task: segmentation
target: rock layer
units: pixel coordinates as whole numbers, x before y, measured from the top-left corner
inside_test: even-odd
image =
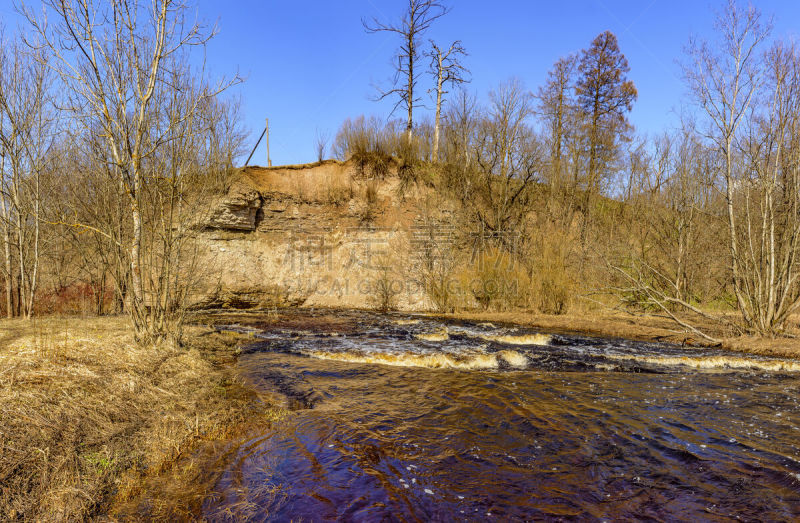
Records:
[[[346,163],[326,162],[298,168],[250,168],[242,170],[237,180],[211,210],[198,239],[203,274],[198,279],[205,282],[194,304],[200,308],[265,308],[286,306],[370,308],[376,305],[376,285],[387,276],[386,265],[391,265],[391,284],[396,295],[394,305],[400,309],[428,309],[430,304],[413,270],[408,248],[411,228],[418,217],[410,196],[402,206],[396,205],[396,183],[389,180],[380,185],[370,221],[364,219],[364,181],[357,179],[352,168]]]
[[[256,227],[256,217],[262,203],[261,194],[251,186],[240,181],[232,185],[228,192],[211,210],[206,226],[211,229],[253,231]]]

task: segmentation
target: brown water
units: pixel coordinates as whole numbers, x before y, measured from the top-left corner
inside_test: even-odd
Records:
[[[316,322],[313,313],[296,313],[291,322],[269,327],[252,323],[261,340],[248,348],[240,360],[241,374],[266,397],[293,409],[288,419],[241,446],[204,508],[207,519],[247,517],[257,520],[294,521],[353,520],[369,521],[554,519],[789,520],[800,516],[800,367],[795,362],[744,356],[713,350],[696,351],[673,346],[564,335],[543,336],[524,329],[352,312],[338,314],[335,322]]]

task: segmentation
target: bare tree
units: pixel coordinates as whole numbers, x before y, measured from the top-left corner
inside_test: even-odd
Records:
[[[636,174],[630,177],[627,200],[631,217],[626,234],[620,235],[619,252],[609,266],[621,280],[614,289],[626,305],[652,311],[666,316],[703,338],[713,341],[719,341],[694,326],[695,318],[702,317],[717,323],[716,319],[698,307],[705,297],[699,292],[700,280],[713,277],[719,265],[713,262],[720,255],[718,228],[702,218],[713,213],[716,169],[712,152],[702,146],[691,128],[685,126],[682,132],[676,135],[667,134],[652,142],[651,147],[639,146],[632,155],[628,169]]]
[[[97,132],[102,138],[101,161],[109,164],[109,175],[127,197],[127,210],[130,214],[130,237],[124,250],[129,268],[127,288],[128,307],[138,339],[148,341],[162,339],[179,332],[181,316],[175,314],[184,290],[164,287],[174,283],[178,268],[174,263],[179,251],[155,251],[147,236],[156,233],[146,227],[160,228],[162,238],[161,249],[171,249],[170,235],[175,221],[184,218],[177,207],[184,196],[175,192],[184,187],[185,165],[183,144],[198,129],[192,125],[206,100],[213,97],[226,86],[198,87],[188,80],[188,52],[192,47],[204,45],[214,33],[187,19],[187,5],[179,0],[155,0],[145,5],[138,0],[118,0],[110,4],[90,2],[86,0],[44,0],[45,14],[39,15],[23,5],[22,10],[45,47],[55,56],[54,66],[66,88],[67,104],[87,133]],[[148,223],[156,215],[159,219]]]
[[[326,132],[322,132],[317,129],[315,139],[315,150],[318,162],[322,163],[325,158],[326,151],[328,150],[328,144],[330,140],[330,134]]]
[[[704,134],[722,158],[728,245],[734,295],[745,326],[766,335],[784,328],[788,315],[798,307],[798,269],[795,265],[798,228],[797,212],[793,210],[797,196],[796,136],[798,87],[797,54],[793,48],[776,47],[764,62],[757,52],[770,33],[772,23],[762,24],[760,11],[751,6],[741,8],[735,0],[729,0],[715,23],[721,39],[716,48],[705,42],[691,41],[687,50],[690,61],[684,66],[684,74],[696,101],[707,117],[708,127]],[[759,108],[759,97],[762,93],[767,102]]]
[[[779,42],[764,56],[766,92],[761,103],[754,107],[754,113],[744,123],[740,145],[742,166],[734,196],[738,225],[737,231],[739,281],[745,304],[744,314],[753,322],[748,326],[763,334],[771,335],[785,329],[790,314],[800,307],[800,269],[798,265],[800,250],[800,144],[798,137],[800,126],[800,55],[794,45]]]
[[[227,182],[238,158],[247,153],[243,145],[249,136],[242,126],[241,100],[237,98],[222,100],[218,97],[206,97],[200,106],[201,118],[198,122],[205,126],[206,132],[200,135],[205,138],[200,141],[197,156],[207,159],[207,177],[215,187],[221,190],[227,190]]]
[[[5,300],[6,314],[9,319],[14,316],[13,284],[14,272],[12,264],[11,251],[12,240],[11,235],[11,213],[10,206],[7,195],[8,178],[6,172],[6,156],[4,147],[0,147],[0,226],[2,226],[3,258],[3,276],[5,288]],[[0,130],[4,127],[5,120],[4,113],[0,110]]]
[[[2,219],[4,223],[6,263],[10,286],[11,274],[11,236],[15,239],[16,262],[19,299],[17,305],[20,314],[29,319],[33,314],[39,280],[42,199],[41,194],[41,180],[43,173],[52,157],[50,149],[53,138],[52,132],[55,119],[48,93],[50,83],[49,70],[44,56],[23,46],[16,40],[10,44],[0,39],[0,108],[3,124],[0,128],[0,148],[3,152],[3,165],[8,167],[8,172],[3,174],[2,193]]]
[[[430,28],[434,21],[446,14],[450,10],[437,0],[408,0],[407,8],[401,20],[394,23],[382,22],[374,18],[370,21],[362,20],[362,24],[368,33],[387,32],[398,34],[401,38],[402,42],[395,57],[394,74],[391,88],[379,91],[379,100],[389,97],[397,97],[393,112],[402,107],[407,113],[406,133],[410,140],[413,130],[413,110],[419,103],[421,98],[417,93],[417,87],[420,71],[417,65],[421,55],[420,50],[420,40],[423,34]]]
[[[428,54],[431,59],[431,72],[436,82],[436,96],[432,158],[433,163],[438,161],[441,113],[444,95],[448,94],[447,87],[462,84],[468,81],[466,77],[467,71],[460,62],[460,57],[467,55],[460,41],[453,42],[445,52],[435,42],[430,40],[431,49]]]
[[[575,76],[578,61],[576,56],[572,55],[557,60],[549,74],[544,86],[540,87],[536,97],[538,101],[538,114],[546,130],[546,135],[549,147],[549,157],[547,175],[547,180],[550,187],[550,200],[551,212],[555,211],[556,197],[566,181],[569,158],[567,151],[569,141],[577,139],[579,133],[576,103],[572,95],[575,85]],[[573,179],[571,184],[567,202],[561,202],[564,222],[570,222],[573,202],[578,183],[578,179]],[[575,176],[580,171],[574,170]]]
[[[528,212],[534,186],[541,179],[542,159],[541,145],[529,124],[533,112],[532,97],[519,80],[514,79],[501,85],[490,93],[490,108],[478,127],[475,145],[475,171],[472,182],[473,190],[470,196],[472,211],[485,234],[496,236],[503,244],[508,240],[507,235],[517,230]]]
[[[454,98],[449,101],[444,115],[445,127],[446,162],[468,167],[472,155],[470,150],[479,119],[479,108],[476,95],[468,92],[464,89],[460,89]]]

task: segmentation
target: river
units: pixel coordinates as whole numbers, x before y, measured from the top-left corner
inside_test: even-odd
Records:
[[[296,311],[268,321],[243,321],[223,328],[251,332],[256,337],[239,358],[239,374],[266,399],[292,410],[286,419],[239,446],[203,508],[207,519],[244,518],[269,521],[426,521],[535,519],[790,520],[800,516],[800,362],[706,349],[539,332],[519,327],[442,320],[410,315],[381,315],[364,312]]]

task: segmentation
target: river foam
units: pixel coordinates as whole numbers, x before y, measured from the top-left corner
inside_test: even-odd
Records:
[[[552,338],[550,335],[536,333],[534,334],[480,334],[476,336],[483,340],[512,345],[533,345],[542,346],[547,345],[551,342]]]
[[[774,359],[764,360],[734,356],[650,356],[611,354],[606,354],[609,358],[617,360],[634,361],[640,363],[645,363],[668,366],[684,366],[697,369],[716,370],[730,369],[735,370],[761,370],[773,372],[800,372],[800,362],[788,360],[780,360]]]
[[[305,350],[302,354],[319,359],[356,363],[380,364],[405,367],[420,367],[436,369],[445,368],[472,370],[495,369],[499,367],[498,354],[487,354],[475,353],[456,356],[448,353],[415,353],[405,352],[401,353],[383,352],[319,351],[313,350]],[[519,362],[514,355],[504,354],[499,354],[504,361],[513,364],[508,360]]]
[[[445,341],[449,339],[449,335],[448,330],[445,328],[439,331],[427,333],[420,333],[415,335],[415,338],[421,340],[425,341],[438,342]]]

